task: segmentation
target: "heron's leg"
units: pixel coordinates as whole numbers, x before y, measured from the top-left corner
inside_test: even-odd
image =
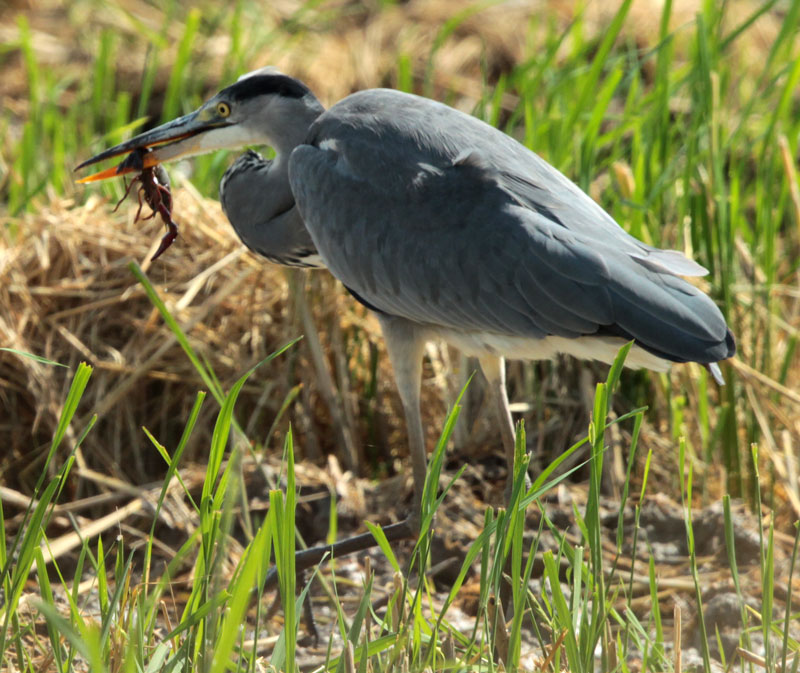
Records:
[[[419,531],[422,497],[427,467],[424,437],[420,409],[420,389],[423,357],[426,335],[421,328],[406,320],[387,316],[379,316],[380,322],[395,375],[408,426],[409,446],[412,463],[414,487],[414,502],[411,514],[405,520],[383,527],[388,542],[415,537]],[[338,557],[375,547],[376,543],[371,533],[365,533],[328,545],[322,545],[299,551],[295,555],[295,568],[297,572],[317,564],[326,556]],[[278,577],[276,569],[272,568],[266,577],[264,589],[272,589],[277,585]]]
[[[507,477],[505,491],[505,500],[507,504],[510,499],[512,490],[514,474],[515,431],[510,409],[506,386],[505,365],[504,358],[499,356],[485,355],[479,359],[480,365],[488,384],[488,389],[496,408],[507,464]],[[529,482],[526,475],[526,487]]]
[[[427,469],[427,459],[420,407],[420,390],[422,374],[422,363],[426,340],[426,335],[423,329],[411,322],[401,318],[379,315],[380,322],[406,419],[410,457],[411,457],[414,491],[414,501],[408,524],[416,531],[419,527],[423,492]]]
[[[297,573],[320,563],[324,558],[329,557],[339,558],[348,554],[359,552],[377,546],[373,533],[367,532],[340,541],[329,545],[320,545],[295,552],[295,569]],[[389,542],[412,538],[418,534],[418,524],[415,528],[410,525],[409,518],[383,527],[383,532]],[[279,579],[277,570],[274,566],[267,574],[264,585],[264,590],[270,590],[276,587]]]

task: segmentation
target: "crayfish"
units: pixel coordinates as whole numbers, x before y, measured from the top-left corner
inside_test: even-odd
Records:
[[[131,153],[119,166],[117,171],[122,172],[126,169],[138,170],[139,174],[126,184],[126,192],[114,208],[115,212],[129,195],[134,184],[138,182],[139,186],[137,194],[139,206],[134,221],[151,219],[158,213],[168,230],[162,238],[158,249],[151,259],[153,261],[166,251],[178,236],[178,226],[172,218],[172,197],[170,191],[170,182],[167,172],[160,164],[145,168],[143,158],[150,149],[140,149]],[[148,205],[152,211],[151,215],[141,216],[144,203]]]

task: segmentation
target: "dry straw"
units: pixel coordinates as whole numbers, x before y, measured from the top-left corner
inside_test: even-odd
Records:
[[[73,368],[84,360],[96,370],[80,411],[77,429],[95,413],[100,419],[83,446],[79,461],[113,475],[136,482],[147,481],[164,468],[141,429],[144,424],[168,447],[177,440],[197,391],[206,386],[128,268],[131,262],[140,263],[200,357],[207,359],[225,390],[241,373],[303,331],[284,270],[256,259],[241,246],[214,201],[205,200],[189,188],[176,190],[175,217],[182,226],[177,244],[152,266],[149,261],[162,234],[159,221],[133,222],[135,203],[127,202],[113,215],[111,203],[93,198],[83,207],[59,200],[22,222],[19,234],[0,253],[0,342],[6,347],[37,354]],[[0,468],[11,484],[24,489],[34,481],[56,424],[71,372],[6,352],[0,354],[0,391],[7,414],[0,424],[0,442],[7,447]],[[312,363],[306,343],[264,366],[245,388],[237,409],[239,420],[257,442],[270,442],[266,434],[289,391],[300,382],[306,388],[291,407],[299,435],[315,434],[314,424],[329,413],[319,401],[314,367],[331,365],[327,362]],[[313,321],[331,325],[343,298],[328,278],[312,278]],[[207,448],[216,407],[213,401],[207,403],[187,458]],[[328,448],[323,432],[310,443],[317,453]],[[315,303],[314,296],[324,290],[331,299]],[[294,280],[302,294],[303,277],[299,274]],[[327,391],[333,402],[340,403],[335,393]]]

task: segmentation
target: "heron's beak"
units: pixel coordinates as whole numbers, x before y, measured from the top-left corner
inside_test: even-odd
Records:
[[[215,142],[209,143],[206,132],[231,126],[228,122],[213,115],[209,115],[207,110],[201,108],[194,112],[164,124],[104,151],[81,163],[75,170],[124,154],[130,155],[119,165],[80,179],[78,183],[86,183],[115,177],[147,168],[183,157],[204,153],[214,149]]]

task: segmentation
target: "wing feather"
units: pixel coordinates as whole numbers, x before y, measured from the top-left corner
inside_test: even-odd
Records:
[[[718,307],[704,294],[675,274],[698,274],[700,267],[676,252],[653,249],[630,236],[571,182],[510,138],[476,120],[429,101],[403,109],[409,98],[392,94],[388,99],[397,105],[384,109],[361,98],[337,112],[340,103],[320,118],[306,144],[295,149],[290,160],[290,182],[301,214],[323,260],[337,278],[375,310],[433,326],[537,339],[550,335],[572,338],[594,334],[612,334],[636,339],[642,346],[670,360],[710,362],[732,355],[734,345]]]

